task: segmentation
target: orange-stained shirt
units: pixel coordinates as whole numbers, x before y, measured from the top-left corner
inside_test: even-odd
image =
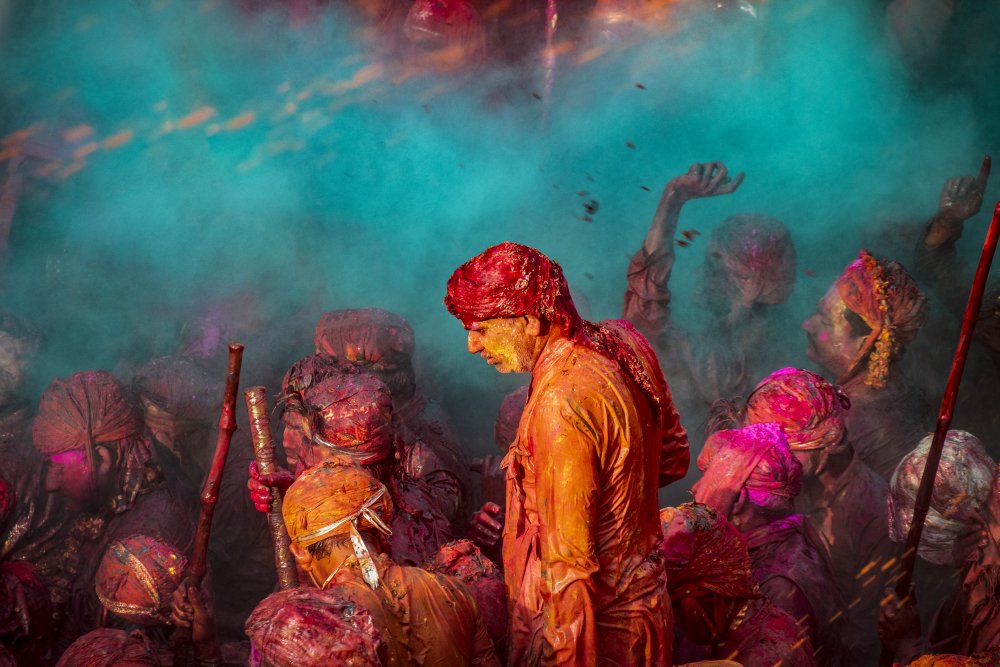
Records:
[[[418,665],[433,667],[451,667],[468,666],[500,667],[494,646],[481,620],[474,599],[464,584],[456,578],[428,572],[420,568],[395,565],[386,555],[375,555],[374,560],[381,584],[374,591],[364,582],[356,557],[349,557],[328,588],[334,586],[359,605],[367,609],[376,625],[381,630],[389,648],[388,666]]]
[[[627,338],[662,395],[658,418],[646,396],[624,375],[615,362],[567,338],[549,343],[533,369],[531,390],[515,440],[503,464],[507,474],[507,513],[504,535],[505,576],[511,608],[511,664],[581,665],[613,660],[623,664],[669,664],[672,629],[671,609],[665,586],[665,574],[656,545],[661,535],[658,516],[658,489],[661,477],[674,478],[688,468],[688,442],[672,404],[667,386],[648,346],[636,345],[627,331],[605,322]]]

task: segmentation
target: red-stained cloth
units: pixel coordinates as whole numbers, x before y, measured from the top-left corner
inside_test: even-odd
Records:
[[[17,505],[16,491],[12,485],[0,474],[0,530],[4,527],[10,517],[13,513]]]
[[[378,373],[390,372],[407,363],[413,355],[415,343],[413,329],[405,318],[391,312],[375,308],[333,310],[324,314],[316,325],[315,334],[316,352],[329,355],[352,364],[365,366]]]
[[[42,395],[32,431],[35,446],[43,455],[51,455],[70,450],[84,450],[98,443],[110,443],[141,437],[144,426],[141,408],[122,385],[107,371],[76,372],[67,378],[56,378]]]
[[[712,434],[706,442],[697,463],[704,476],[692,487],[697,501],[708,505],[725,516],[729,516],[736,502],[744,491],[751,502],[760,507],[770,509],[789,504],[800,493],[802,466],[792,454],[783,431],[777,424],[751,424],[741,429],[723,430]]]
[[[139,631],[128,633],[122,629],[102,628],[93,631],[77,639],[61,656],[56,667],[166,667],[166,663],[161,661],[149,639]]]
[[[137,625],[155,625],[166,622],[169,618],[173,592],[181,582],[187,565],[187,559],[180,551],[162,540],[144,535],[135,535],[112,543],[102,558],[95,577],[95,586],[98,598],[107,610]]]
[[[443,545],[426,568],[429,571],[454,577],[465,583],[473,597],[487,631],[498,649],[503,648],[506,643],[509,619],[503,575],[494,563],[482,554],[478,548],[469,540],[459,540]]]
[[[485,55],[486,35],[482,20],[473,5],[467,0],[416,0],[408,13],[403,26],[403,33],[412,43],[423,44],[442,50],[450,49],[456,51],[455,57],[466,63],[478,63]]]
[[[775,423],[781,426],[792,450],[805,451],[827,448],[841,443],[846,433],[845,421],[850,407],[850,400],[839,386],[832,384],[819,375],[810,371],[788,367],[776,371],[760,382],[747,400],[746,412],[748,424]]]
[[[48,589],[42,581],[37,570],[32,564],[21,561],[12,561],[0,564],[0,644],[6,645],[17,659],[19,664],[30,665],[45,664],[52,637],[53,625],[53,611]]]
[[[335,374],[302,391],[302,397],[308,414],[312,420],[313,442],[337,454],[344,454],[360,465],[372,464],[391,458],[393,454],[392,419],[392,398],[386,385],[373,374],[360,373],[355,375]]]
[[[247,621],[246,631],[255,653],[274,667],[299,667],[327,665],[334,667],[375,667],[386,664],[387,646],[383,636],[384,628],[377,627],[369,611],[341,594],[335,589],[326,591],[315,588],[302,587],[273,593],[260,602]]]

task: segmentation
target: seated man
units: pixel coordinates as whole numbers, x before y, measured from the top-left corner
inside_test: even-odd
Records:
[[[886,480],[913,442],[924,432],[927,410],[920,393],[909,387],[896,362],[907,344],[914,339],[927,317],[926,299],[904,267],[896,262],[875,257],[862,250],[857,260],[848,265],[818,303],[816,313],[802,324],[807,336],[809,357],[840,385],[851,401],[852,408],[845,422],[853,444],[860,458]]]
[[[305,471],[288,489],[283,501],[282,512],[291,542],[291,549],[300,567],[320,589],[336,586],[374,617],[379,617],[392,653],[402,665],[417,660],[427,664],[499,665],[492,643],[479,616],[474,599],[462,583],[453,578],[432,574],[418,568],[398,566],[387,554],[385,539],[390,533],[393,505],[387,488],[361,467],[329,462]]]
[[[159,538],[184,550],[189,549],[193,536],[193,518],[167,486],[153,457],[151,444],[145,435],[141,409],[124,387],[106,371],[87,371],[54,380],[42,395],[32,431],[34,446],[49,462],[45,488],[63,495],[71,509],[78,513],[61,554],[59,578],[55,585],[66,604],[66,614],[59,632],[62,648],[84,632],[99,625],[101,608],[94,585],[96,569],[108,546],[115,541],[140,533]]]
[[[846,610],[835,584],[821,540],[806,518],[794,512],[793,503],[800,489],[801,465],[793,456],[783,433],[776,424],[756,424],[736,430],[721,430],[709,438],[697,462],[704,475],[693,487],[695,500],[715,509],[740,530],[750,556],[754,582],[768,599],[795,618],[814,646],[819,647],[822,665],[839,665],[843,651],[843,622],[831,621],[843,617]]]
[[[802,464],[802,491],[795,499],[795,509],[806,517],[822,539],[838,589],[849,608],[848,618],[850,625],[845,644],[851,647],[851,664],[860,664],[880,651],[877,637],[871,630],[875,625],[888,571],[880,567],[893,556],[894,549],[890,539],[884,509],[888,490],[887,483],[857,456],[846,428],[846,418],[850,409],[850,401],[838,386],[807,370],[784,368],[766,377],[746,400],[745,421],[750,424],[776,423],[783,429],[794,457]],[[863,577],[856,576],[863,571],[869,573]]]
[[[801,635],[794,619],[759,593],[752,581],[750,559],[739,532],[724,518],[707,506],[689,502],[676,508],[664,508],[660,513],[663,535],[661,546],[666,560],[668,586],[675,613],[678,642],[675,663],[705,659],[734,660],[743,665],[784,665],[790,667],[811,667],[816,664],[808,637]]]

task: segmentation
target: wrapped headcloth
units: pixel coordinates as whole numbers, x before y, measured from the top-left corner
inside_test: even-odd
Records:
[[[655,413],[660,410],[664,388],[659,378],[651,378],[640,361],[638,352],[623,339],[624,335],[643,348],[642,353],[655,359],[646,341],[628,321],[621,320],[596,324],[585,321],[578,314],[561,267],[538,250],[521,244],[505,242],[489,248],[461,265],[449,278],[444,302],[448,310],[468,329],[473,323],[490,319],[519,317],[531,315],[560,326],[562,335],[615,361],[627,377],[631,378],[650,401]]]
[[[141,368],[133,378],[132,386],[135,393],[172,416],[199,422],[210,421],[218,417],[223,397],[224,384],[212,376],[199,365],[187,358],[176,356],[155,358]]]
[[[425,566],[428,571],[457,578],[465,584],[475,600],[479,613],[488,632],[495,642],[506,642],[508,626],[508,613],[503,574],[491,560],[482,554],[478,547],[469,540],[458,540],[442,545],[435,557]]]
[[[846,432],[845,422],[850,406],[850,400],[839,386],[832,384],[819,375],[810,371],[788,367],[774,372],[758,384],[747,400],[746,413],[748,423],[776,423],[783,429],[792,450],[805,451],[827,448],[840,444]]]
[[[251,665],[264,663],[276,667],[300,667],[309,665],[339,667],[376,667],[386,664],[388,648],[381,629],[376,626],[368,610],[354,602],[337,589],[323,590],[307,587],[300,587],[273,593],[260,602],[249,617],[245,625],[245,631],[251,643]]]
[[[726,276],[731,286],[743,296],[746,303],[776,304],[783,303],[790,294],[795,282],[796,256],[793,242],[787,228],[780,220],[764,215],[747,213],[729,217],[713,230],[709,238],[704,269],[711,276]],[[711,279],[704,284],[716,284]]]
[[[365,372],[351,375],[334,374],[305,390],[301,395],[311,422],[313,442],[326,448],[335,454],[347,457],[357,465],[367,465],[383,461],[393,456],[392,420],[392,399],[388,387],[375,376]]]
[[[477,63],[485,56],[486,34],[480,16],[468,0],[417,0],[409,10],[403,28],[404,35],[412,43],[426,45],[449,53],[442,53],[442,57],[449,57],[461,63]]]
[[[746,598],[755,596],[749,555],[739,531],[722,516],[710,507],[697,503],[688,503],[675,507],[666,507],[659,512],[663,536],[661,546],[665,559],[670,597],[675,605],[686,599],[717,595],[730,598]]]
[[[97,595],[103,606],[109,611],[137,625],[154,625],[168,622],[173,594],[182,581],[187,563],[185,556],[175,548],[159,539],[143,535],[133,535],[126,539],[112,543],[102,558],[95,577],[95,584]]]
[[[751,424],[740,429],[718,431],[708,438],[696,464],[704,475],[692,488],[697,502],[706,504],[725,516],[729,516],[735,503],[744,489],[750,502],[765,509],[775,509],[791,503],[801,490],[801,464],[792,454],[784,434],[777,424]]]
[[[73,642],[60,658],[55,667],[160,667],[162,663],[158,658],[150,640],[140,631],[129,633],[122,629],[100,628],[84,635]]]
[[[361,531],[374,530],[386,535],[392,534],[389,526],[393,517],[393,504],[387,488],[363,468],[336,462],[328,462],[306,470],[289,488],[284,497],[282,512],[291,541],[304,548],[334,536],[349,535],[366,583],[374,589],[378,587],[378,575],[372,558],[360,535]]]
[[[410,361],[414,351],[415,342],[413,329],[406,319],[394,313],[376,308],[335,310],[325,313],[316,325],[315,336],[316,352],[326,354],[346,362],[372,369],[377,372],[393,370]]]
[[[92,471],[96,471],[94,447],[103,444],[116,452],[118,463],[116,486],[118,492],[113,501],[115,512],[124,511],[134,503],[135,496],[144,480],[146,465],[152,461],[152,449],[144,434],[144,422],[141,408],[130,393],[108,372],[100,370],[73,373],[70,377],[54,379],[43,393],[32,429],[33,442],[37,450],[46,457],[71,450],[85,450]]]
[[[951,564],[953,546],[959,536],[970,526],[970,522],[989,497],[997,466],[986,452],[980,440],[970,433],[959,430],[948,430],[934,484],[930,506],[923,528],[918,553],[923,559],[936,564]],[[934,435],[928,435],[909,453],[899,463],[891,478],[888,500],[888,520],[890,537],[898,543],[905,540],[912,521],[916,495]]]
[[[528,393],[528,386],[524,385],[507,394],[502,401],[494,427],[495,440],[499,448],[503,451],[507,451],[515,439],[522,414],[526,405]]]
[[[279,402],[284,404],[286,408],[295,410],[304,414],[305,410],[302,400],[303,393],[326,378],[333,375],[356,374],[360,372],[357,368],[330,355],[322,353],[308,355],[294,362],[284,376],[282,382],[282,392],[279,398]]]
[[[849,309],[858,315],[872,330],[861,349],[858,365],[868,358],[866,383],[876,389],[884,388],[888,376],[890,364],[902,346],[914,339],[927,317],[927,299],[901,264],[890,260],[877,258],[862,249],[858,259],[847,266],[835,282],[839,294]]]

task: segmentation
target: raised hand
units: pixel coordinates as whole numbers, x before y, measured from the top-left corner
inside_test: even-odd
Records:
[[[666,191],[682,201],[700,198],[734,193],[744,179],[744,173],[739,173],[733,179],[729,178],[726,166],[722,162],[694,163],[686,173],[671,180],[666,187]]]
[[[273,498],[269,488],[276,487],[283,491],[287,489],[294,480],[294,475],[286,469],[278,468],[276,472],[269,475],[261,475],[258,470],[256,461],[251,461],[249,469],[249,478],[247,482],[247,486],[250,492],[250,497],[256,510],[265,513],[269,512]]]
[[[474,514],[470,522],[468,534],[470,539],[484,551],[493,549],[498,543],[502,536],[504,518],[502,514],[502,508],[495,503],[485,502],[479,511]]]
[[[965,220],[977,214],[981,207],[991,168],[991,158],[987,154],[982,161],[980,172],[976,177],[968,176],[948,179],[943,186],[939,199],[939,215],[946,217],[956,222]]]

